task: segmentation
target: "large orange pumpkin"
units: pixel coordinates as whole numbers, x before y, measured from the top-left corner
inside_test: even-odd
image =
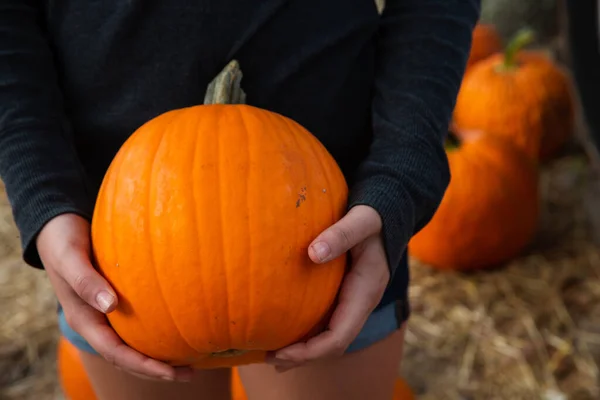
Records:
[[[414,400],[415,398],[414,394],[412,390],[403,378],[397,377],[395,384],[393,398],[392,400]],[[232,371],[232,384],[231,388],[232,392],[232,400],[248,400],[242,383],[238,371],[235,367]]]
[[[318,140],[299,124],[281,115],[237,102],[244,97],[238,85],[242,75],[236,62],[231,62],[208,89],[206,104],[167,112],[144,124],[125,142],[111,164],[101,186],[92,222],[93,251],[99,270],[115,288],[119,297],[118,309],[107,316],[112,327],[129,346],[151,357],[177,365],[191,365],[197,368],[217,368],[265,361],[265,353],[301,340],[323,328],[334,304],[346,268],[346,257],[342,256],[324,265],[316,265],[308,258],[308,245],[320,232],[340,219],[345,213],[348,191],[344,176],[332,157]]]
[[[558,65],[541,52],[520,50],[532,39],[531,31],[524,31],[519,33],[503,53],[498,53],[475,64],[465,74],[457,99],[453,117],[458,130],[481,130],[506,136],[535,159],[549,160],[574,133],[574,99],[570,79]]]
[[[538,177],[536,165],[527,155],[503,137],[489,134],[475,134],[471,132],[459,147],[448,151],[448,156],[452,179],[438,209],[430,222],[409,241],[409,252],[415,258],[438,269],[471,270],[497,266],[515,257],[526,248],[536,233],[539,210]]]
[[[472,40],[470,53],[467,65],[467,69],[490,56],[502,50],[502,42],[500,37],[494,26],[489,24],[477,23],[472,33]]]
[[[96,396],[82,363],[77,349],[67,340],[61,336],[59,340],[57,354],[57,369],[59,381],[65,396],[67,400],[95,400]]]

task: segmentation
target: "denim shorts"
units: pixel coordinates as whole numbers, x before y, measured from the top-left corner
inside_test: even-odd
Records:
[[[366,348],[388,336],[400,328],[409,316],[409,306],[407,300],[396,300],[377,308],[370,316],[359,334],[346,351],[348,353],[357,351]],[[67,323],[62,309],[59,305],[58,314],[59,328],[63,336],[76,347],[80,350],[93,354],[98,354],[83,337],[73,330]]]

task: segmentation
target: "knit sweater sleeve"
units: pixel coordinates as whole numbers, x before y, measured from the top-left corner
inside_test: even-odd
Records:
[[[443,146],[451,116],[470,50],[471,34],[479,15],[480,0],[388,0],[381,18],[378,40],[376,75],[372,115],[374,136],[369,155],[359,168],[356,181],[350,193],[350,207],[364,203],[377,210],[382,218],[384,242],[392,275],[400,262],[408,242],[431,218],[439,205],[450,179],[448,163]]]
[[[41,262],[36,250],[35,237],[47,221],[60,214],[70,212],[89,218],[93,206],[86,189],[83,169],[78,159],[63,109],[52,53],[41,26],[41,2],[33,0],[3,0],[0,4],[0,33],[3,39],[0,43],[0,176],[4,184],[21,237],[25,262],[41,269]]]

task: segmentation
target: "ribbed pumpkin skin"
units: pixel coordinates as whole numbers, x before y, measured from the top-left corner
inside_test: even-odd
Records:
[[[522,152],[512,146],[505,138],[485,134],[465,142],[457,149],[449,151],[448,155],[452,179],[439,207],[431,221],[409,241],[409,252],[415,258],[438,269],[455,270],[473,270],[498,266],[518,255],[531,241],[536,232],[539,210],[538,177],[534,163]]]
[[[478,23],[473,30],[471,48],[469,58],[467,64],[467,69],[479,62],[496,53],[502,51],[502,42],[500,37],[493,25],[484,24]]]
[[[198,368],[216,368],[264,361],[266,350],[275,350],[295,342],[320,328],[333,305],[346,267],[345,256],[320,266],[311,262],[307,254],[308,245],[323,230],[341,218],[345,214],[348,191],[344,177],[334,160],[316,138],[294,121],[277,114],[247,105],[202,105],[168,112],[146,123],[127,140],[111,164],[100,189],[92,224],[93,251],[99,270],[115,288],[119,297],[118,309],[107,316],[111,325],[127,344],[148,356],[177,365],[192,365]],[[230,350],[250,351],[238,356],[225,352]]]
[[[543,54],[530,51],[522,51],[517,55],[518,65],[513,71],[498,71],[504,60],[504,54],[496,54],[472,66],[465,75],[458,95],[454,113],[454,123],[459,130],[480,130],[506,136],[535,159],[549,160],[571,136],[574,130],[574,100],[570,80],[564,72]]]
[[[57,358],[57,369],[59,381],[64,394],[67,400],[95,400],[96,396],[89,380],[86,372],[82,363],[77,349],[69,342],[65,338],[61,336],[58,343]]]

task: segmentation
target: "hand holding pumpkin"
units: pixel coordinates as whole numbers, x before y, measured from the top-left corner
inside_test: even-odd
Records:
[[[310,339],[304,343],[296,343],[278,351],[267,360],[281,372],[315,360],[342,355],[359,333],[369,316],[381,299],[391,277],[381,236],[382,221],[377,211],[368,206],[360,205],[352,208],[343,218],[320,234],[309,246],[309,255],[313,262],[320,264],[327,262],[350,250],[352,258],[352,265],[342,284],[338,302],[326,331]]]
[[[114,291],[105,279],[96,272],[90,260],[90,224],[84,219],[74,214],[62,214],[52,219],[44,226],[37,239],[38,252],[70,326],[85,338],[95,350],[117,367],[141,377],[172,380],[188,378],[190,371],[186,368],[176,369],[168,365],[144,356],[124,344],[107,322],[104,313],[114,310],[117,304],[117,298]]]

